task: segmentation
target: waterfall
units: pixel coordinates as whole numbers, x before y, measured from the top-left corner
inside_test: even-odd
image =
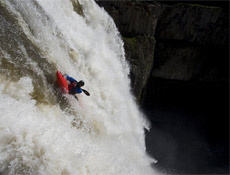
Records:
[[[144,128],[148,128],[149,124],[138,108],[130,91],[129,66],[125,59],[125,53],[122,40],[112,18],[92,0],[0,0],[0,113],[0,174],[102,174],[121,174],[128,175],[154,174],[157,172],[149,165],[155,160],[146,154]],[[91,96],[79,95],[79,101],[69,95],[61,94],[56,84],[55,74],[57,69],[79,80],[84,80],[85,84],[84,88],[90,92]]]

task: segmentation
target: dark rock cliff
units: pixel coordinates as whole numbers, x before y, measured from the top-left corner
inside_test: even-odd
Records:
[[[168,91],[168,89],[174,89],[178,85],[182,87],[179,91],[190,91],[190,87],[196,86],[202,82],[218,82],[221,86],[228,84],[228,58],[229,26],[228,9],[223,7],[227,5],[227,2],[214,3],[215,6],[208,6],[205,4],[193,4],[191,2],[164,4],[164,1],[160,2],[153,2],[107,1],[99,1],[98,4],[104,7],[113,18],[120,31],[124,41],[127,59],[131,66],[131,73],[130,75],[134,94],[139,102],[146,103],[157,103],[163,100],[156,97],[161,96],[171,96],[174,92],[178,95],[177,91]]]
[[[157,104],[158,103],[167,103],[173,105],[177,104],[181,105],[189,98],[191,105],[199,103],[203,103],[207,98],[209,102],[219,100],[227,102],[226,97],[228,93],[227,89],[228,85],[228,63],[229,59],[228,52],[229,33],[228,32],[229,28],[228,24],[229,20],[228,15],[222,8],[193,4],[179,4],[171,6],[164,5],[162,14],[158,20],[155,37],[157,42],[154,55],[154,64],[147,88],[146,94],[148,98],[143,97],[145,102]],[[200,102],[197,97],[202,97]],[[224,88],[225,92],[221,92]]]
[[[138,2],[110,1],[99,1],[98,4],[104,7],[107,12],[112,16],[123,38],[126,53],[126,57],[131,66],[131,70],[130,77],[134,94],[139,102],[142,97],[143,91],[150,76],[153,65],[154,56],[154,52],[156,43],[154,36],[157,23],[160,14],[162,10],[160,3],[154,3],[150,4],[142,2]]]

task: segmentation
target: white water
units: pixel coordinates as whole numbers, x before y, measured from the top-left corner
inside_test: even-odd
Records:
[[[16,18],[18,25],[31,43],[38,48],[40,57],[32,57],[28,52],[27,45],[17,39],[17,32],[13,32],[20,49],[11,48],[16,53],[21,52],[22,58],[12,56],[9,50],[0,47],[0,69],[4,70],[0,75],[0,174],[110,174],[139,175],[156,173],[149,165],[154,160],[147,156],[145,152],[144,129],[148,127],[147,122],[139,111],[130,92],[129,68],[125,60],[125,55],[122,41],[112,20],[105,11],[98,7],[94,1],[88,0],[79,1],[82,7],[83,15],[79,15],[73,8],[73,1],[65,0],[0,0],[1,4]],[[86,88],[91,94],[90,98],[81,93],[78,103],[73,97],[66,95],[68,105],[58,98],[52,84],[48,79],[54,77],[56,69],[66,73],[79,80],[84,79]],[[4,59],[18,68],[21,75],[13,72],[8,73],[3,66]],[[41,101],[33,96],[37,91],[45,95]],[[9,79],[9,75],[18,77],[14,80]]]

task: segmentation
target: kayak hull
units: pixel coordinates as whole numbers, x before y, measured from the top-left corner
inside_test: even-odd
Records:
[[[56,73],[57,83],[58,85],[61,89],[64,94],[68,94],[69,92],[67,80],[66,80],[60,71],[57,71]]]

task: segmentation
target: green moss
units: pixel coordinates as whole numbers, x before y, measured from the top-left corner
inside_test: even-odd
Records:
[[[136,37],[128,38],[123,37],[123,41],[133,48],[136,46],[137,42],[137,41]]]

